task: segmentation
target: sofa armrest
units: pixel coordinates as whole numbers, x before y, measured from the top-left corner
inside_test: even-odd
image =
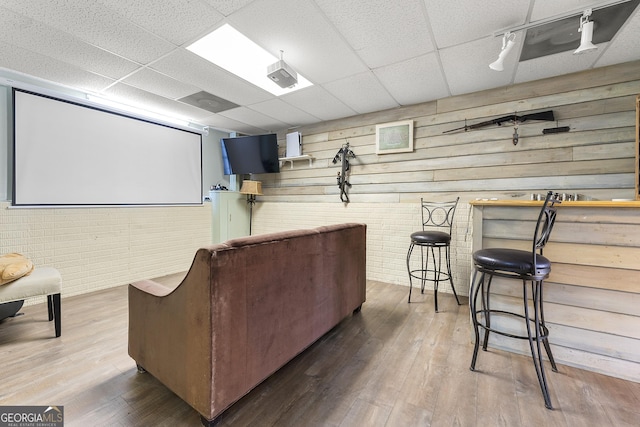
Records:
[[[150,280],[143,280],[131,283],[131,286],[141,291],[154,296],[159,297],[163,297],[171,293],[173,289],[169,288],[154,281]]]
[[[129,331],[128,346],[129,354],[137,364],[164,384],[175,393],[203,414],[207,414],[211,407],[212,367],[211,357],[212,347],[211,306],[212,302],[210,281],[211,267],[211,251],[203,248],[198,250],[187,274],[175,290],[150,280],[142,280],[129,285]]]

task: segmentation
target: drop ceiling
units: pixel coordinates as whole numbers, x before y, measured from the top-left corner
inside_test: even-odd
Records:
[[[597,6],[605,2],[573,0],[461,0],[453,1],[431,0],[164,0],[160,2],[149,0],[52,0],[45,2],[18,0],[0,0],[0,85],[8,78],[45,82],[104,97],[210,127],[249,134],[281,130],[339,118],[402,106],[640,59],[640,8],[635,7],[610,41],[599,43],[596,51],[578,56],[566,51],[519,62],[525,36],[519,31],[515,48],[505,62],[504,72],[491,71],[487,65],[497,58],[503,40],[495,36],[500,30],[545,20]],[[277,57],[282,49],[286,63],[312,82],[313,86],[278,97],[252,85],[186,50],[187,46],[227,22]]]

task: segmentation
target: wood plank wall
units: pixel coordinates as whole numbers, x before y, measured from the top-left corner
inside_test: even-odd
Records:
[[[533,82],[529,82],[431,102],[321,123],[297,129],[303,136],[303,153],[314,157],[312,166],[306,160],[284,165],[280,174],[258,175],[253,178],[263,181],[264,196],[259,196],[253,212],[253,232],[260,233],[320,225],[330,222],[351,221],[364,222],[369,224],[367,277],[372,280],[408,285],[404,258],[408,245],[407,238],[420,224],[419,203],[421,196],[428,200],[443,201],[461,197],[453,236],[458,240],[453,247],[456,258],[453,266],[458,292],[467,287],[470,268],[470,234],[468,202],[477,198],[528,199],[531,193],[546,193],[547,189],[574,194],[578,193],[594,199],[635,198],[635,100],[640,91],[640,61],[636,61]],[[413,153],[375,154],[375,124],[413,119],[415,140]],[[558,122],[532,122],[519,125],[520,142],[514,147],[511,126],[493,127],[444,135],[446,130],[489,119],[515,113],[550,110],[554,111]],[[347,140],[357,157],[351,163],[350,204],[340,203],[336,177],[341,165],[331,163],[336,153]],[[570,126],[570,132],[542,135],[542,129],[557,126]],[[278,132],[283,156],[287,130]]]
[[[347,140],[358,158],[352,162],[350,195],[353,202],[413,202],[426,193],[446,199],[455,194],[469,200],[478,197],[521,197],[550,188],[564,192],[579,193],[595,198],[635,198],[635,154],[635,99],[640,90],[640,61],[588,71],[405,107],[322,123],[297,129],[303,136],[303,153],[314,157],[312,167],[306,161],[296,162],[292,170],[287,163],[279,174],[257,176],[262,180],[267,202],[305,201],[310,202],[331,202],[339,199],[336,178],[339,167],[330,161]],[[414,120],[415,150],[410,153],[376,155],[375,150],[375,125],[399,120]],[[557,122],[530,122],[519,125],[520,142],[515,147],[512,142],[513,126],[493,126],[466,132],[443,134],[446,130],[498,117],[515,113],[521,114],[549,109],[554,111]],[[543,135],[542,129],[569,125],[571,132]],[[287,130],[278,132],[283,157]]]
[[[454,280],[458,293],[467,294],[472,252],[469,202],[477,198],[528,199],[531,193],[544,193],[549,189],[603,200],[635,198],[635,143],[636,97],[640,92],[640,60],[543,80],[512,85],[501,88],[327,122],[295,129],[303,134],[303,153],[314,157],[312,166],[305,160],[285,165],[279,174],[256,176],[263,184],[264,196],[260,196],[253,213],[253,231],[259,233],[348,221],[368,223],[367,250],[367,279],[408,285],[405,258],[410,233],[419,227],[419,202],[421,197],[433,200],[449,200],[459,195],[461,199],[453,249]],[[375,151],[375,125],[401,120],[414,120],[414,152],[378,155]],[[515,113],[522,114],[550,109],[554,111],[558,123],[532,122],[519,125],[520,142],[515,147],[512,142],[513,126],[492,127],[443,135],[445,130],[494,118]],[[627,365],[614,358],[606,358],[586,348],[567,346],[561,360],[569,364],[575,351],[583,367],[614,375],[623,375]],[[341,167],[330,162],[347,140],[358,158],[352,161],[350,202],[347,206],[340,202],[336,176]],[[623,290],[604,291],[597,288],[588,297],[613,305],[624,303]],[[610,344],[612,351],[621,351],[634,336],[619,338],[610,333],[609,338],[623,341]],[[543,135],[542,129],[569,125],[571,132]],[[605,275],[596,276],[602,289],[616,278]],[[283,156],[287,130],[278,131]],[[563,330],[569,335],[581,327],[573,325]],[[569,244],[567,255],[583,249]],[[576,316],[589,316],[591,312],[574,310]],[[597,332],[591,342],[597,343],[601,334]],[[583,282],[576,289],[590,288]],[[627,247],[620,252],[630,256]],[[633,377],[640,382],[636,369]]]
[[[634,381],[640,382],[640,251],[640,211],[636,208],[571,207],[561,205],[550,241],[543,252],[552,262],[552,271],[544,287],[544,306],[554,357],[558,362]],[[482,247],[507,247],[530,250],[532,231],[539,211],[539,207],[509,207],[485,206],[474,208],[474,217],[482,216],[482,237]],[[522,313],[522,286],[516,281],[497,278],[492,283],[492,308]],[[490,342],[492,346],[529,354],[527,342],[491,335]],[[523,325],[510,319],[492,318],[492,325],[501,325],[519,333],[525,333]]]

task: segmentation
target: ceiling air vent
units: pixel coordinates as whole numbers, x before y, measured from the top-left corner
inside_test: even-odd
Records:
[[[239,107],[239,105],[225,99],[216,96],[205,91],[201,91],[177,100],[213,113],[216,113]]]

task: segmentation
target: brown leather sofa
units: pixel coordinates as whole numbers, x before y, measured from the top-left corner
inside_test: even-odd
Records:
[[[246,237],[199,249],[190,268],[182,282],[173,290],[147,279],[129,285],[129,354],[136,362],[141,371],[146,370],[200,413],[203,423],[213,425],[221,413],[353,312],[358,311],[365,300],[366,286],[366,224],[339,224],[307,230],[298,230]]]

